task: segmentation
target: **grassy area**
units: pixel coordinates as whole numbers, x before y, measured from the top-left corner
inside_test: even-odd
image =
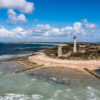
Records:
[[[62,57],[59,58],[62,59],[71,59],[84,60],[99,59],[100,59],[100,44],[77,44],[77,53],[73,53],[73,44],[67,44],[67,45],[62,47]],[[58,48],[57,47],[55,48],[51,48],[44,51],[48,57],[49,56],[54,58],[58,58],[57,57]],[[68,54],[69,53],[71,54]]]

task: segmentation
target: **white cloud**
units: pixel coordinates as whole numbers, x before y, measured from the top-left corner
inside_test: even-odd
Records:
[[[8,12],[8,18],[7,22],[10,24],[16,24],[17,22],[16,13],[12,10],[14,9],[9,9]]]
[[[24,13],[32,13],[32,12],[34,9],[34,3],[26,1],[27,0],[0,0],[0,6],[1,10],[2,8],[6,9],[4,8],[10,9],[14,9]]]
[[[85,30],[82,26],[82,23],[78,22],[76,22],[75,24],[74,22],[73,29],[74,30],[73,33],[76,34],[81,34],[85,35],[86,33],[85,34]]]
[[[19,14],[21,15],[17,16],[17,21],[22,24],[24,24],[28,21],[27,20],[24,14]]]
[[[13,34],[11,33],[6,29],[2,26],[0,26],[0,38],[2,38],[7,37],[5,38],[13,37]]]
[[[97,25],[92,23],[89,23],[87,19],[84,19],[83,22],[83,27],[88,31],[93,33],[97,31],[98,31]]]
[[[9,9],[8,12],[8,18],[7,22],[10,24],[18,24],[16,23],[24,24],[28,21],[27,20],[24,14],[21,14],[17,16],[16,11],[15,13],[13,9]]]
[[[59,36],[63,35],[68,36],[66,35],[73,34],[71,35],[76,34],[80,34],[85,35],[86,34],[85,30],[82,26],[82,23],[77,22],[75,23],[74,23],[72,27],[66,26],[68,27],[60,28],[56,28],[50,27],[49,30],[45,31],[43,35],[46,36]]]
[[[5,38],[3,39],[8,38],[16,39],[20,38],[24,38],[26,34],[26,32],[22,27],[18,27],[14,28],[16,29],[8,30],[2,26],[0,26],[0,38]]]
[[[16,28],[9,31],[15,35],[15,37],[22,38],[26,36],[27,31],[21,27],[16,27]]]
[[[51,28],[49,24],[44,25],[42,24],[36,24],[38,25],[33,25],[33,29],[37,29],[44,30],[49,30]]]
[[[96,35],[99,36],[95,33],[94,35],[94,30],[92,35],[91,33],[91,35],[89,34],[93,31],[90,32],[84,27],[84,23],[78,22],[74,22],[72,26],[68,26],[60,28],[55,27],[51,27],[49,24],[43,25],[44,24],[33,25],[32,28],[28,29],[24,29],[21,27],[17,27],[11,30],[7,30],[6,28],[2,27],[0,27],[0,38],[4,38],[2,39],[8,38],[15,39],[13,38],[17,39],[32,41],[36,40],[36,39],[40,41],[41,41],[41,39],[45,40],[46,39],[52,41],[50,40],[57,41],[55,40],[62,41],[63,41],[67,39],[68,40],[71,40],[74,34],[75,34],[81,39],[83,38],[89,39],[88,36],[92,36]],[[13,12],[12,10],[12,15],[17,15]],[[86,41],[84,39],[82,40]],[[92,30],[94,29],[89,29]],[[90,24],[89,22],[88,24]],[[70,39],[69,38],[70,36]]]
[[[87,19],[84,19],[83,22],[83,26],[84,24],[85,28],[89,29],[93,29],[96,28],[96,24],[89,23]]]
[[[67,27],[61,29],[63,33],[68,33],[69,34],[73,33],[73,27],[71,27],[67,26]]]

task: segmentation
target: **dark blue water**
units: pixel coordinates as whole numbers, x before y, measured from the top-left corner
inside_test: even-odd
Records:
[[[3,60],[12,59],[13,58],[27,56],[32,55],[32,53],[37,51],[40,50],[47,49],[48,48],[55,47],[58,45],[44,44],[24,44],[10,43],[0,43],[0,61]]]

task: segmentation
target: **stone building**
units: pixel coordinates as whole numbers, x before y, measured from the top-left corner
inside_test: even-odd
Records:
[[[61,44],[58,48],[58,57],[61,57],[62,55],[62,46]]]
[[[77,52],[77,48],[76,37],[77,39],[76,35],[74,35],[73,40],[73,52],[76,53]]]

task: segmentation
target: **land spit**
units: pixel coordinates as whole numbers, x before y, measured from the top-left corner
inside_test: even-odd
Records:
[[[52,66],[56,67],[54,66],[63,67],[72,68],[77,69],[83,71],[84,71],[83,68],[87,68],[91,70],[95,70],[100,69],[100,61],[98,60],[64,60],[56,58],[52,58],[47,56],[46,55],[43,51],[40,51],[33,54],[33,55],[28,58],[28,59],[30,62],[34,62],[38,64],[45,64],[43,65],[48,67],[50,66],[54,67]]]
[[[89,68],[87,69],[94,71],[92,70],[96,70],[100,68],[100,61],[94,60],[82,61],[84,60],[62,60],[57,58],[53,58],[46,56],[46,54],[42,51],[38,51],[40,52],[33,53],[35,54],[27,58],[30,62],[34,62],[38,64],[43,64],[45,65],[40,68],[32,71],[29,75],[34,76],[42,77],[46,79],[52,80],[59,83],[70,85],[74,84],[75,85],[81,85],[79,86],[84,85],[82,84],[89,86],[87,85],[99,84],[100,82],[100,80],[95,77],[86,71],[85,72],[84,68]]]
[[[44,50],[40,51],[39,51],[35,53],[31,56],[30,56],[27,58],[25,58],[21,60],[20,59],[18,60],[13,61],[21,64],[25,66],[22,69],[33,67],[37,65],[37,64],[39,65],[43,64],[45,66],[28,71],[26,71],[28,75],[35,77],[40,78],[46,79],[54,81],[58,83],[70,85],[81,85],[83,83],[88,86],[88,85],[99,84],[100,84],[100,80],[96,78],[84,70],[84,68],[87,68],[91,70],[96,70],[100,68],[100,61],[94,60],[82,61],[84,60],[62,60],[57,58],[53,58],[46,56],[46,54],[42,51]]]

